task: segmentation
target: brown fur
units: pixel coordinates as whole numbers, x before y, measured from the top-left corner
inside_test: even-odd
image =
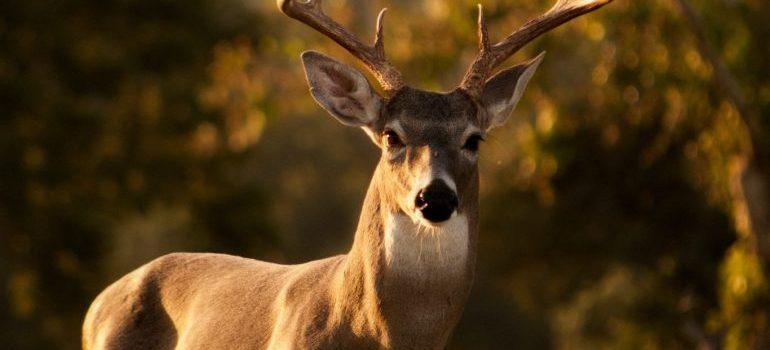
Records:
[[[361,73],[318,52],[305,52],[302,57],[313,97],[340,123],[363,128],[383,151],[366,195],[351,250],[347,254],[299,265],[286,266],[219,254],[171,254],[155,260],[120,279],[101,293],[91,305],[83,326],[83,348],[90,349],[443,349],[460,317],[472,283],[476,256],[479,182],[476,147],[466,147],[470,139],[481,137],[508,117],[543,56],[491,79],[492,88],[476,99],[460,88],[448,93],[434,93],[403,87],[386,100],[375,92]],[[459,206],[442,222],[429,222],[415,203],[421,191],[440,181],[455,195]]]
[[[163,256],[132,272],[110,286],[96,298],[88,312],[83,329],[83,345],[85,349],[173,349],[442,349],[459,319],[470,288],[474,271],[478,215],[478,175],[475,163],[462,167],[447,167],[457,181],[461,204],[459,210],[468,220],[467,258],[460,279],[431,273],[415,277],[395,273],[384,257],[385,215],[401,211],[397,178],[407,183],[409,177],[396,174],[429,165],[429,159],[412,158],[399,167],[384,151],[366,196],[352,249],[348,254],[299,265],[286,266],[226,255],[180,253]],[[435,147],[428,144],[453,144],[446,157],[458,157],[461,133],[465,126],[478,121],[474,102],[461,92],[438,94],[408,89],[390,100],[377,129],[394,118],[399,118],[412,139],[410,148]],[[416,102],[421,100],[435,107],[429,118]]]
[[[495,45],[490,45],[481,8],[479,19],[482,49],[458,90],[444,94],[421,91],[404,86],[400,74],[386,61],[381,39],[383,10],[380,14],[376,44],[367,47],[321,12],[319,0],[298,3],[286,0],[276,1],[284,13],[310,25],[336,41],[367,64],[391,98],[386,101],[374,91],[360,72],[318,52],[305,52],[302,57],[313,98],[335,118],[346,125],[362,127],[382,150],[382,156],[366,196],[352,248],[348,254],[290,267],[226,255],[210,254],[171,254],[158,259],[130,273],[103,291],[91,305],[83,326],[83,348],[94,349],[443,349],[461,314],[472,284],[476,255],[478,216],[478,169],[476,152],[465,146],[471,133],[480,138],[490,129],[504,124],[544,55],[487,79],[493,69],[527,42],[570,19],[598,8],[612,0],[559,0],[552,9]],[[426,181],[443,181],[456,192],[459,205],[443,226],[428,224],[415,206],[415,194],[427,187]],[[391,147],[384,141],[396,134],[402,141]],[[435,245],[423,259],[423,240]],[[443,260],[445,252],[452,260]]]

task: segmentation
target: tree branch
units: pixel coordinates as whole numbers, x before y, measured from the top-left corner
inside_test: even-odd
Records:
[[[707,37],[705,27],[701,18],[692,6],[685,0],[675,0],[680,9],[681,13],[695,36],[698,47],[701,54],[711,65],[716,82],[718,86],[724,93],[727,100],[735,107],[743,121],[749,130],[753,154],[752,163],[761,168],[763,172],[767,173],[766,159],[768,146],[765,141],[766,134],[758,118],[751,114],[746,105],[745,98],[741,90],[739,83],[732,73],[727,69],[719,55]]]

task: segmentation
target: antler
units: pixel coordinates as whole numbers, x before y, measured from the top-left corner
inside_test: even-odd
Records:
[[[383,9],[378,15],[375,42],[370,46],[365,44],[344,28],[325,14],[322,9],[322,0],[277,0],[277,4],[283,13],[313,28],[333,40],[360,60],[367,66],[386,92],[392,93],[405,85],[401,73],[386,59],[383,42],[383,21],[387,8]]]
[[[572,19],[595,10],[611,2],[613,0],[559,0],[549,11],[537,18],[528,22],[515,31],[502,41],[494,45],[490,45],[486,22],[482,7],[479,3],[479,16],[478,20],[480,44],[478,54],[466,73],[460,87],[473,96],[479,96],[482,91],[483,85],[495,68],[528,43],[545,33]]]

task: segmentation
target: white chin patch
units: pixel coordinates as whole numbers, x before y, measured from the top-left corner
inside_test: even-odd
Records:
[[[468,252],[469,230],[466,215],[458,215],[456,211],[450,219],[437,226],[427,226],[416,222],[408,216],[399,213],[395,214],[388,214],[385,221],[385,230],[384,245],[386,262],[390,270],[400,275],[410,276],[418,278],[430,278],[431,274],[437,274],[437,276],[458,275],[464,273]]]

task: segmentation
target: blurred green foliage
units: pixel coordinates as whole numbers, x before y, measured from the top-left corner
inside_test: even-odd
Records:
[[[10,349],[73,349],[79,346],[80,322],[92,298],[110,282],[152,258],[171,251],[217,251],[290,264],[345,251],[350,244],[361,201],[378,153],[361,132],[339,126],[313,103],[304,81],[298,53],[313,48],[353,63],[349,55],[318,34],[279,14],[273,1],[43,0],[0,2],[0,295],[0,342]],[[460,349],[538,348],[687,348],[720,344],[732,349],[757,348],[768,333],[768,280],[761,260],[746,244],[745,207],[733,193],[731,175],[748,146],[746,127],[713,81],[712,70],[675,6],[666,0],[616,2],[539,39],[515,57],[522,60],[547,49],[548,54],[509,125],[495,132],[482,151],[482,226],[476,287],[450,347]],[[327,12],[363,35],[371,35],[376,11],[387,4],[386,44],[389,55],[413,86],[444,91],[453,87],[476,52],[475,1],[328,1]],[[770,125],[770,22],[770,4],[762,0],[692,0],[725,64],[737,76],[751,111]],[[550,1],[484,1],[493,36],[499,38],[550,5]]]

